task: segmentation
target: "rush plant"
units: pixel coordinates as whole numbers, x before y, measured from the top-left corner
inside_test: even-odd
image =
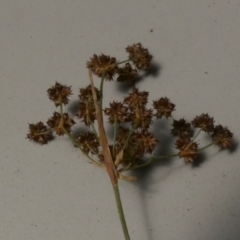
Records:
[[[66,136],[83,154],[93,165],[105,170],[109,175],[116,201],[118,211],[125,239],[129,240],[130,238],[122,206],[118,185],[119,178],[127,181],[136,180],[137,177],[124,173],[137,169],[146,167],[155,161],[159,161],[164,158],[180,157],[188,164],[195,164],[201,152],[212,145],[216,145],[221,148],[231,148],[233,135],[227,127],[220,125],[214,125],[214,119],[207,113],[198,114],[193,120],[188,121],[183,118],[177,120],[173,116],[173,111],[175,111],[175,104],[171,102],[169,98],[164,97],[154,100],[149,104],[149,92],[140,90],[133,85],[141,72],[147,71],[151,65],[152,57],[147,48],[145,48],[139,43],[128,46],[126,49],[128,56],[125,61],[118,61],[115,57],[111,57],[103,54],[99,55],[94,54],[92,58],[87,62],[90,84],[84,88],[80,88],[79,95],[79,108],[75,115],[74,119],[66,112],[65,106],[69,104],[69,98],[72,93],[71,86],[67,86],[57,82],[47,90],[48,97],[55,104],[56,110],[50,118],[44,123],[40,121],[29,125],[28,139],[38,144],[43,145],[56,138],[56,136]],[[151,131],[153,123],[157,121],[161,121],[165,117],[171,124],[171,128],[169,133],[174,139],[174,147],[173,151],[166,155],[158,155],[156,150],[162,143],[164,139],[159,138]],[[115,81],[125,83],[132,85],[131,90],[123,97],[122,101],[111,101],[108,106],[103,107],[104,85],[106,81]],[[85,130],[79,133],[76,138],[72,132],[72,126],[77,123],[85,125]],[[202,133],[209,135],[209,142],[204,146],[200,146],[196,138]],[[111,140],[107,135],[105,130],[108,124],[113,130],[113,136]],[[95,87],[93,79],[93,74],[100,78],[99,84],[100,88]],[[104,119],[109,119],[105,122],[104,123]]]

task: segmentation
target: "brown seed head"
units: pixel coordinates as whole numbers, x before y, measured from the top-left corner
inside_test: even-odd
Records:
[[[128,63],[126,63],[124,67],[121,68],[121,67],[118,68],[117,73],[119,75],[117,79],[118,82],[129,82],[131,83],[138,75],[138,71],[137,69],[133,69],[131,65]]]
[[[131,147],[135,147],[134,146],[138,147],[138,151],[145,153],[151,153],[153,152],[158,141],[157,140],[151,133],[146,130],[141,130],[143,131],[138,131],[133,133],[131,139]]]
[[[208,133],[213,132],[214,128],[214,119],[208,116],[210,115],[207,114],[201,114],[200,116],[196,116],[192,121],[191,124],[192,122],[193,127],[198,128],[199,128],[203,131]]]
[[[139,70],[148,68],[153,57],[149,53],[147,48],[143,48],[141,43],[137,43],[127,47],[126,50],[129,54],[129,60],[133,62],[133,63]]]
[[[124,145],[126,141],[130,130],[127,128],[120,126],[118,130],[118,133],[116,137],[116,142],[123,147],[123,145]]]
[[[89,85],[85,88],[80,88],[79,100],[83,102],[93,102],[93,97],[91,87],[91,85]],[[95,86],[95,90],[97,97],[98,101],[100,97],[100,92]]]
[[[171,133],[173,136],[186,137],[186,136],[190,137],[192,134],[191,124],[187,122],[186,121],[186,120],[182,118],[183,119],[175,120],[173,121],[172,126],[173,128],[171,129]]]
[[[175,144],[176,149],[180,150],[178,154],[180,158],[184,158],[185,162],[188,163],[188,162],[193,163],[193,162],[197,155],[197,148],[198,146],[196,142],[192,142],[191,139],[186,137],[187,138],[181,138],[176,141]]]
[[[233,133],[226,127],[221,126],[223,125],[217,125],[214,129],[212,134],[212,138],[216,145],[217,145],[223,148],[227,148],[231,146],[232,145],[232,141]]]
[[[176,104],[171,103],[167,97],[163,97],[158,100],[154,101],[153,102],[153,106],[156,111],[155,116],[158,118],[162,118],[162,116],[165,116],[166,118],[171,117],[171,113],[174,111],[175,105]]]
[[[101,77],[104,75],[106,80],[112,80],[115,73],[117,69],[117,62],[116,58],[112,57],[102,54],[98,56],[95,53],[92,58],[87,63],[87,68],[88,68],[96,75],[100,77]]]
[[[138,146],[133,146],[130,144],[124,149],[122,161],[121,162],[123,166],[132,166],[137,165],[137,164],[143,156],[144,154],[144,150]],[[117,145],[115,145],[116,151],[120,152],[119,149],[121,150],[119,146]]]
[[[152,109],[147,109],[144,107],[140,108],[137,108],[133,110],[132,111],[130,114],[129,119],[133,126],[135,126],[135,128],[148,129],[151,123],[152,123],[152,119],[153,113]]]
[[[139,91],[137,88],[133,87],[132,90],[127,97],[124,98],[124,103],[126,103],[129,107],[130,108],[134,109],[138,107],[142,108],[141,107],[145,106],[148,100],[148,92],[144,91]]]
[[[77,137],[76,142],[82,147],[83,153],[84,151],[87,155],[90,151],[93,155],[94,154],[98,155],[99,149],[100,146],[98,141],[94,133],[88,132],[87,133],[81,134]]]
[[[53,86],[47,90],[48,95],[50,100],[54,102],[56,107],[60,105],[62,102],[64,105],[68,104],[69,100],[68,98],[72,93],[71,86],[69,86],[63,85],[57,82],[56,81],[55,86]]]
[[[53,116],[47,121],[48,126],[52,128],[55,132],[56,134],[60,136],[65,134],[63,128],[65,128],[69,133],[71,130],[71,128],[75,123],[73,119],[69,117],[68,113],[64,113],[61,117],[61,114],[57,112],[54,112]]]
[[[76,115],[79,119],[82,119],[86,126],[90,126],[96,119],[96,114],[95,107],[93,102],[80,102],[79,105],[79,109]]]
[[[114,100],[111,104],[110,102],[110,106],[109,108],[105,108],[104,112],[108,117],[110,123],[112,124],[115,122],[115,118],[117,122],[122,123],[126,122],[128,119],[128,112],[127,114],[128,109],[123,103],[115,101]]]
[[[26,138],[28,138],[30,140],[40,144],[41,145],[45,144],[53,138],[52,133],[43,123],[43,122],[39,121],[41,122],[39,122],[35,124],[29,124],[29,133],[28,133]]]

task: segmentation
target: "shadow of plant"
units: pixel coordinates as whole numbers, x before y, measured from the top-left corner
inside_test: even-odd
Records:
[[[150,76],[154,78],[158,77],[160,75],[161,69],[161,65],[159,63],[153,62],[148,69],[144,71],[130,82],[117,82],[116,86],[117,90],[118,91],[125,94],[125,93],[138,83],[139,83],[144,80],[145,80],[145,78]]]

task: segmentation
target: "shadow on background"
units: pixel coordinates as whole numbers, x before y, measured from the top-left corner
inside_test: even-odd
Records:
[[[181,167],[175,167],[171,166],[176,159],[179,160],[179,157],[171,157],[169,158],[156,160],[149,165],[145,167],[138,169],[134,170],[132,175],[137,176],[137,181],[132,182],[139,190],[141,205],[142,213],[144,221],[144,225],[146,229],[147,237],[148,240],[157,240],[162,238],[159,235],[156,239],[151,230],[151,218],[149,214],[147,203],[147,199],[150,193],[156,192],[151,185],[154,185],[155,181],[159,181],[159,178],[156,180],[153,179],[152,174],[155,169],[164,168],[165,173],[160,178],[160,181],[166,179],[173,172],[181,168],[185,167],[184,163]],[[154,125],[152,131],[157,139],[159,139],[159,145],[155,152],[155,156],[156,155],[164,156],[172,153],[174,148],[173,149],[173,144],[175,140],[169,133],[169,125],[168,121],[163,119],[164,120],[158,120]],[[201,164],[205,162],[213,156],[207,158],[206,153],[202,152],[197,157],[192,165],[193,169],[201,166]],[[230,154],[232,154],[237,150],[238,142],[234,140],[232,148],[230,150]],[[234,237],[222,238],[223,239],[240,239],[240,229],[238,235]],[[239,219],[238,223],[240,223],[240,200],[239,201],[238,218]],[[215,238],[211,238],[211,240],[220,240],[219,236]],[[220,154],[221,149],[214,154],[215,155]],[[198,238],[201,239],[210,239],[205,236],[205,238]],[[239,200],[240,199],[240,192],[239,190]],[[168,169],[166,174],[166,168]],[[183,159],[180,160],[184,161]],[[174,152],[178,151],[176,150]]]
[[[161,71],[161,66],[159,63],[153,62],[150,66],[146,71],[139,72],[141,73],[135,78],[132,81],[128,82],[117,82],[116,88],[118,89],[116,90],[122,93],[125,93],[133,87],[138,83],[139,83],[145,79],[150,76],[153,78],[155,78],[159,76]]]

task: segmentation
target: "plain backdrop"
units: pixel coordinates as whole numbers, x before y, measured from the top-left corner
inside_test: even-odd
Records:
[[[240,133],[239,121],[240,117],[240,66],[240,2],[236,0],[191,0],[170,1],[166,0],[124,0],[120,1],[48,0],[0,0],[0,7],[0,134],[0,240],[124,240],[118,217],[112,190],[108,177],[104,171],[89,164],[84,156],[75,149],[65,137],[56,140],[45,146],[39,146],[25,139],[29,123],[47,120],[55,109],[47,97],[46,90],[57,82],[73,86],[72,100],[76,102],[80,86],[84,87],[89,83],[86,63],[94,53],[111,55],[120,60],[126,59],[125,47],[134,43],[141,42],[154,56],[154,70],[146,76],[145,80],[138,83],[136,87],[150,92],[150,105],[153,99],[167,96],[176,105],[175,118],[193,119],[197,115],[204,113],[214,116],[216,124],[227,125],[234,134],[234,148],[230,151],[221,151],[215,146],[206,151],[204,161],[196,167],[186,165],[182,159],[174,159],[157,163],[153,167],[137,172],[138,180],[134,182],[120,181],[120,189],[130,234],[132,240],[223,240],[240,239],[240,156],[238,144]],[[126,92],[115,82],[105,83],[104,103],[121,98]],[[164,121],[157,128],[163,150],[168,150],[172,143],[166,132],[166,125]],[[202,138],[203,144],[208,144],[204,134]],[[95,77],[95,83],[99,85],[99,80]]]

